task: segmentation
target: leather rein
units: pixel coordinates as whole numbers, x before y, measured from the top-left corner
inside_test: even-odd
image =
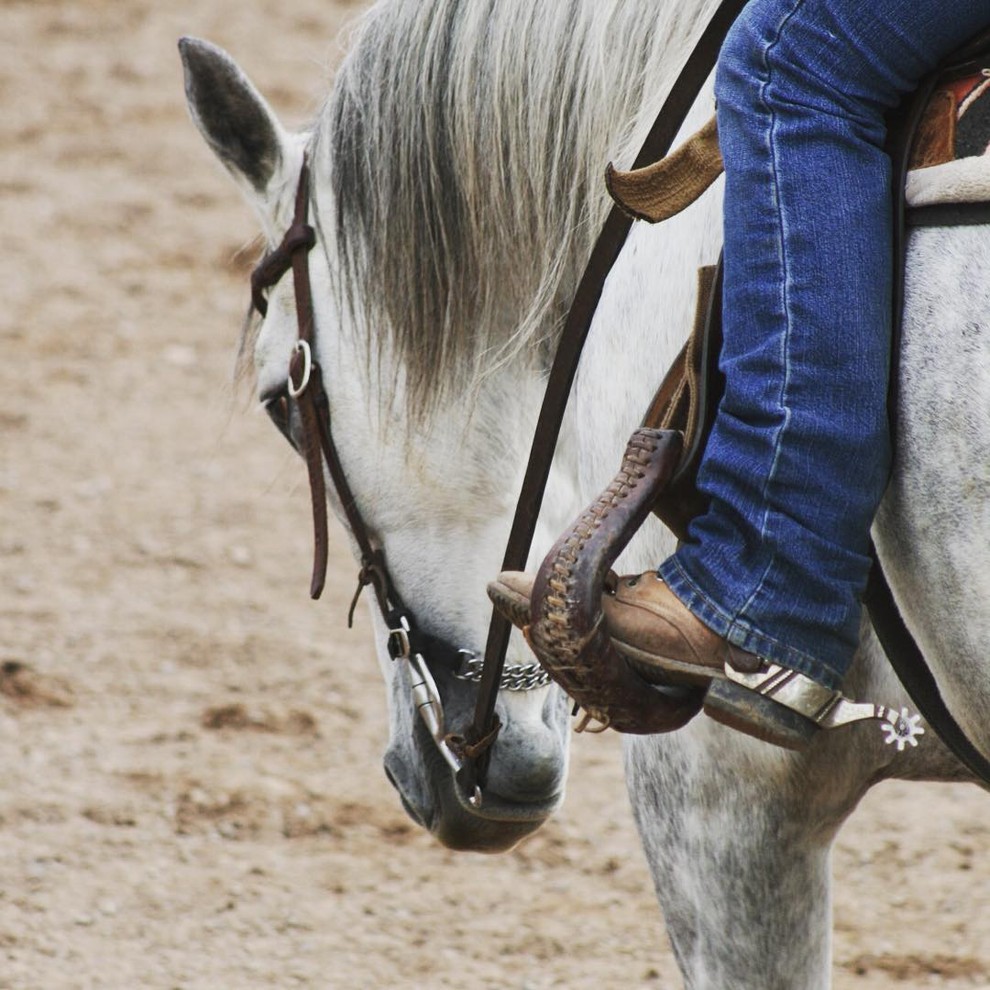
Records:
[[[327,499],[322,465],[324,461],[360,554],[358,585],[348,616],[349,627],[360,592],[370,584],[388,633],[387,650],[393,659],[411,662],[413,700],[471,804],[480,806],[492,746],[501,726],[495,710],[499,689],[528,690],[549,684],[549,679],[537,664],[504,666],[512,624],[493,610],[483,661],[470,650],[458,650],[421,630],[398,594],[381,547],[367,527],[346,476],[332,435],[329,406],[320,365],[314,355],[314,314],[307,256],[316,243],[314,228],[308,224],[310,170],[304,158],[297,189],[293,221],[278,247],[265,256],[251,276],[253,306],[264,316],[267,311],[266,291],[292,270],[299,335],[290,361],[286,393],[298,410],[310,488],[314,528],[314,558],[310,594],[315,600],[323,591],[328,557]],[[613,206],[595,244],[566,319],[549,377],[501,569],[524,570],[527,561],[570,392],[604,283],[628,236],[633,219]],[[943,704],[933,678],[920,657],[920,652],[903,623],[878,566],[866,602],[888,655],[910,652],[913,675],[896,662],[896,670],[919,708],[961,761],[985,780],[990,779],[990,766],[972,746]],[[722,41],[746,0],[723,0],[672,87],[634,163],[636,169],[663,158],[671,146],[699,92],[715,65]],[[440,696],[425,658],[449,663],[459,678],[479,682],[473,722],[458,732],[447,732]],[[975,205],[970,209],[930,209],[899,220],[909,225],[989,222],[990,207]],[[927,698],[923,704],[915,693],[920,690]]]

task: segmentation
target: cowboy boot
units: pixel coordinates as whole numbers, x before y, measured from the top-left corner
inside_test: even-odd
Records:
[[[601,602],[608,634],[615,651],[648,683],[704,685],[726,677],[727,669],[755,675],[764,665],[760,658],[734,647],[703,624],[653,571],[639,575],[611,576]],[[763,740],[792,749],[805,749],[818,728],[814,723],[766,698],[756,702],[759,709],[770,709],[774,717],[768,720],[766,711],[755,710],[751,699],[740,715],[737,701],[720,703],[714,698],[709,706],[708,691],[704,711],[717,720]],[[501,613],[526,632],[531,622],[530,600],[535,577],[522,572],[504,572],[488,586],[489,597]]]
[[[709,685],[704,700],[704,712],[714,720],[754,737],[788,749],[805,750],[820,728],[830,728],[865,718],[876,718],[888,724],[890,742],[917,744],[914,736],[921,732],[914,718],[879,705],[859,705],[804,675],[737,648],[705,626],[652,571],[639,575],[615,578],[608,582],[601,602],[609,637],[616,652],[643,677],[652,683]],[[523,629],[529,625],[533,577],[521,572],[503,572],[488,588],[489,596],[501,613]]]
[[[705,684],[722,674],[733,653],[739,653],[743,669],[755,670],[755,663],[742,659],[752,655],[743,653],[713,632],[689,611],[653,571],[638,575],[610,576],[602,600],[602,607],[610,638],[617,651],[649,681],[676,681],[680,683]],[[531,598],[535,577],[522,572],[504,572],[488,586],[488,595],[500,612],[518,627],[525,630],[531,623]]]

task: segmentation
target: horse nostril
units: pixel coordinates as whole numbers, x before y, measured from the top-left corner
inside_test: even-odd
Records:
[[[264,402],[264,407],[267,414],[280,433],[291,443],[295,446],[291,433],[290,420],[290,410],[288,397],[283,392]]]
[[[390,756],[386,755],[383,764],[384,772],[388,780],[399,796],[402,807],[406,813],[416,824],[430,831],[435,814],[421,799],[417,802],[415,788],[408,788],[403,785],[402,775],[396,773],[393,768]]]

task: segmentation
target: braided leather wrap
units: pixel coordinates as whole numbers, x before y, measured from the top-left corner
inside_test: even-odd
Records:
[[[650,513],[655,498],[672,476],[681,454],[681,433],[643,428],[631,436],[619,471],[607,488],[583,512],[546,557],[538,573],[533,592],[529,641],[548,674],[592,717],[618,731],[643,734],[670,731],[682,726],[701,709],[701,692],[691,689],[658,688],[644,680],[614,651],[604,623],[601,602],[612,564]]]

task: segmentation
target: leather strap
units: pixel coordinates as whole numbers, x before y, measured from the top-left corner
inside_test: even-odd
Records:
[[[565,322],[547,386],[502,565],[502,570],[524,570],[526,565],[568,399],[584,345],[606,279],[627,238],[632,220],[617,207],[613,207],[595,244]],[[641,168],[663,157],[671,146],[697,96],[714,67],[722,41],[747,0],[722,0],[670,91],[632,167]],[[472,725],[463,734],[472,742],[489,736],[495,721],[495,705],[512,623],[493,610],[485,651],[483,672]],[[489,755],[487,751],[467,770],[465,784],[471,794],[474,785],[483,786]]]
[[[652,511],[680,540],[686,540],[690,521],[708,510],[708,499],[697,488],[697,475],[725,385],[724,376],[718,366],[722,337],[722,308],[723,264],[721,256],[717,265],[700,269],[695,323],[689,340],[652,401],[643,423],[644,427],[679,430],[684,436],[683,451],[674,475],[658,495]]]
[[[309,164],[304,160],[297,189],[294,219],[281,245],[288,254],[292,270],[298,326],[298,343],[290,361],[289,378],[302,422],[303,451],[308,471],[314,527],[314,562],[310,590],[312,599],[320,598],[325,581],[328,553],[328,533],[325,482],[322,467],[320,417],[317,413],[315,395],[323,390],[320,371],[313,358],[314,320],[307,255],[315,243],[315,233],[307,222],[309,178]]]
[[[252,301],[263,316],[268,311],[264,290],[277,283],[288,270],[292,270],[298,329],[298,340],[289,365],[289,390],[300,414],[303,452],[309,479],[314,531],[314,558],[310,590],[311,598],[318,599],[324,587],[328,558],[327,500],[322,463],[324,459],[337,496],[344,510],[350,531],[358,546],[361,557],[358,591],[369,584],[373,587],[380,610],[390,630],[400,628],[405,617],[408,633],[416,627],[395,590],[381,550],[375,543],[361,514],[341,462],[332,434],[329,404],[324,387],[321,368],[314,355],[314,316],[308,257],[316,242],[314,229],[308,224],[310,169],[304,158],[296,193],[293,221],[279,246],[265,257],[252,274]]]
[[[943,700],[937,683],[916,641],[906,626],[871,541],[872,566],[863,600],[878,639],[891,665],[916,707],[942,741],[964,766],[985,783],[990,783],[990,763],[976,748],[959,725]]]
[[[906,213],[905,222],[907,227],[937,227],[977,225],[990,223],[990,202],[952,203],[941,203],[909,208]]]

